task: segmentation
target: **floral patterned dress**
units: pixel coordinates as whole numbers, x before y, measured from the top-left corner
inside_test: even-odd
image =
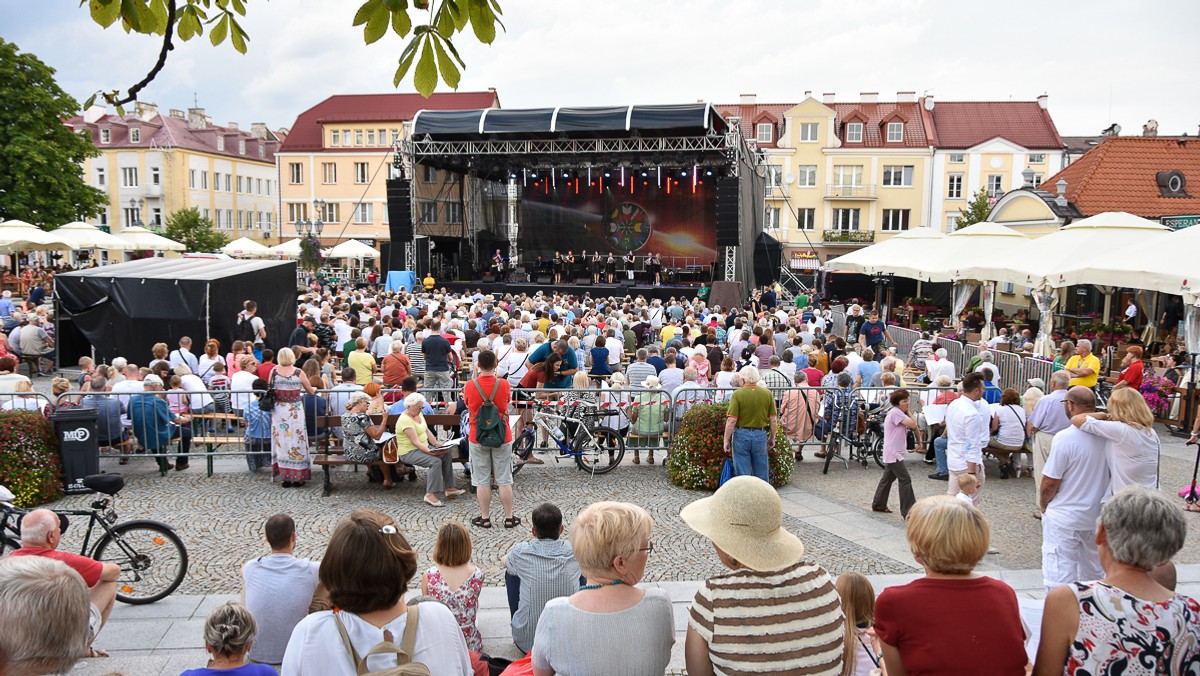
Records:
[[[480,595],[484,579],[483,573],[478,567],[458,590],[451,590],[435,565],[427,573],[427,586],[429,595],[448,606],[455,616],[464,635],[468,649],[477,652],[482,652],[483,648],[482,636],[476,625],[476,616],[478,609]]]
[[[1191,674],[1200,658],[1200,602],[1183,595],[1176,595],[1167,602],[1152,602],[1136,598],[1120,589],[1101,582],[1076,582],[1072,588],[1079,604],[1080,616],[1079,629],[1070,649],[1064,673],[1068,676],[1102,674],[1122,674],[1129,676],[1179,674]]]
[[[311,478],[311,469],[309,447],[301,398],[302,385],[300,379],[300,372],[297,368],[291,376],[284,376],[276,370],[273,374],[273,388],[276,394],[276,402],[272,412],[271,433],[271,447],[274,460],[273,473],[283,481],[292,482],[308,482]]]

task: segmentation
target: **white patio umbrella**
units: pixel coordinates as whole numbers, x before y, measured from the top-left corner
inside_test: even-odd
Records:
[[[1122,281],[1118,281],[1109,265],[1103,262],[1112,252],[1125,257],[1131,249],[1155,242],[1165,242],[1169,229],[1159,223],[1123,212],[1106,212],[1071,223],[1055,232],[1031,241],[1016,259],[997,267],[997,275],[992,278],[998,281],[1017,283],[1036,288],[1058,288],[1083,284],[1127,286],[1134,288],[1143,288],[1134,278],[1127,276]]]
[[[72,243],[79,249],[127,250],[133,248],[128,241],[105,232],[96,227],[86,223],[77,221],[62,225],[51,232],[66,241]]]
[[[1158,223],[1138,218],[1155,227],[1132,228],[1133,240],[1103,251],[1098,251],[1094,258],[1082,258],[1067,265],[1060,272],[1061,278],[1068,284],[1100,284],[1177,294],[1188,290],[1189,282],[1200,281],[1195,255],[1200,249],[1200,227],[1193,227],[1173,232],[1159,232],[1164,229]],[[1200,284],[1191,284],[1191,288],[1200,290]],[[1049,235],[1037,241],[1044,241],[1055,235]],[[1090,218],[1076,223],[1086,223]]]
[[[864,274],[872,274],[878,272],[889,272],[900,276],[921,279],[923,268],[931,243],[946,239],[946,235],[927,227],[919,227],[902,232],[887,240],[852,252],[829,261],[825,264],[824,269],[834,271],[849,271]]]
[[[221,252],[230,256],[236,257],[255,258],[264,257],[270,254],[270,249],[264,245],[260,243],[245,237],[242,237],[227,244],[221,248]]]
[[[11,220],[0,224],[0,252],[9,253],[24,251],[35,251],[54,250],[58,251],[75,250],[80,248],[65,240],[61,236],[43,230],[32,224],[17,220]]]
[[[989,338],[992,330],[991,317],[994,306],[994,269],[1011,261],[1015,252],[1023,247],[1029,240],[1027,236],[1006,226],[985,221],[968,226],[949,235],[943,240],[932,245],[926,257],[925,267],[928,276],[934,281],[953,281],[951,319],[956,318],[966,306],[976,281],[988,284],[988,289],[981,294],[985,319],[983,338]]]
[[[350,259],[378,259],[380,255],[379,251],[357,240],[348,240],[335,246],[330,250],[328,255],[333,258]]]
[[[116,235],[130,244],[133,250],[163,250],[180,251],[187,250],[185,245],[152,232],[140,226],[123,227]]]
[[[301,239],[293,239],[271,248],[268,251],[270,255],[274,255],[293,258],[297,258],[301,255],[300,245]]]

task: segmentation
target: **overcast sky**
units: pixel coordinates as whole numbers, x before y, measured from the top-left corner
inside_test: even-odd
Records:
[[[756,92],[760,102],[798,102],[805,91],[838,93],[840,100],[856,100],[860,91],[876,91],[887,101],[898,91],[930,92],[940,100],[1029,100],[1048,92],[1051,112],[1062,135],[1093,135],[1115,121],[1129,134],[1138,134],[1146,119],[1158,119],[1161,134],[1197,133],[1200,122],[1200,89],[1195,82],[1200,46],[1195,34],[1200,8],[1198,0],[1124,2],[924,0],[501,0],[507,30],[489,47],[474,43],[470,32],[459,37],[459,50],[468,64],[459,91],[498,89],[502,107],[736,101],[739,94]],[[140,97],[166,108],[188,108],[197,100],[218,123],[263,121],[273,128],[292,125],[297,114],[332,94],[393,92],[392,75],[404,42],[393,33],[368,48],[351,22],[360,0],[251,0],[244,26],[251,36],[248,56],[237,55],[227,43],[214,49],[205,37],[177,46],[164,71]],[[125,88],[140,79],[154,62],[158,40],[95,26],[78,0],[0,0],[0,35],[57,69],[59,82],[81,101],[97,89]]]

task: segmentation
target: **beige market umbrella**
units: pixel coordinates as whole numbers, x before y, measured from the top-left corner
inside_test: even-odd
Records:
[[[221,248],[221,252],[233,257],[256,258],[264,257],[270,255],[270,249],[264,245],[260,243],[245,237],[242,237],[227,244]]]
[[[77,221],[62,225],[51,232],[80,249],[127,250],[132,248],[129,242],[125,240],[103,231],[96,227],[86,223]]]
[[[0,224],[0,252],[7,253],[26,251],[37,251],[54,250],[58,251],[75,250],[79,247],[65,240],[61,236],[43,230],[32,224],[17,220],[11,220]]]
[[[273,255],[294,258],[298,258],[301,253],[300,245],[302,240],[296,238],[288,241],[269,249],[269,255]]]
[[[932,243],[945,239],[946,235],[927,227],[919,227],[902,232],[885,241],[849,253],[828,261],[824,267],[828,270],[857,272],[863,274],[871,274],[879,272],[888,272],[904,277],[921,279],[923,271]]]
[[[357,240],[349,240],[333,247],[328,254],[330,257],[342,259],[376,259],[380,258],[380,252],[373,248]]]
[[[140,226],[123,227],[116,235],[130,244],[133,250],[161,250],[182,251],[186,249],[185,245],[154,233]]]

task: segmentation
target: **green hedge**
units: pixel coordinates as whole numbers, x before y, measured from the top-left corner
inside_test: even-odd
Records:
[[[51,423],[38,412],[29,410],[11,411],[0,411],[0,438],[3,442],[0,446],[0,485],[6,486],[15,496],[14,504],[28,509],[63,497],[62,471],[59,452]]]
[[[667,464],[667,474],[670,481],[676,485],[686,489],[716,490],[725,458],[723,447],[723,439],[727,408],[727,403],[714,404],[699,404],[691,407],[683,418],[671,444]],[[770,454],[770,479],[773,486],[779,487],[789,483],[794,466],[794,453],[781,426],[777,433],[774,447]]]

